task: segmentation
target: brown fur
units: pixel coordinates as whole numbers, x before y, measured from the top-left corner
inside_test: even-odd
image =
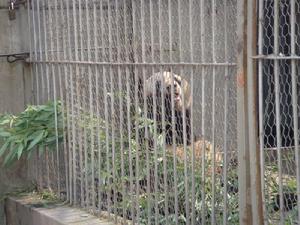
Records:
[[[213,145],[208,141],[199,140],[194,142],[194,154],[195,164],[198,165],[202,163],[203,151],[203,145],[205,149],[204,153],[205,155],[205,161],[206,165],[210,168],[207,174],[211,174],[212,170],[213,154]],[[215,157],[214,157],[216,168],[216,173],[221,173],[222,171],[221,164],[223,160],[223,154],[218,147],[215,147]],[[180,161],[184,162],[185,158],[185,151],[183,146],[182,145],[180,146],[176,146],[176,156]],[[191,163],[192,157],[192,147],[191,145],[186,148],[188,152],[187,151],[186,157],[187,155],[187,162]],[[167,153],[173,155],[173,146],[169,144],[166,148]]]

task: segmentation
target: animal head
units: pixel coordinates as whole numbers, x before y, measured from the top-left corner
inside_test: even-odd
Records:
[[[186,109],[190,107],[191,100],[191,96],[190,89],[188,82],[180,76],[176,74],[169,72],[163,71],[165,72],[159,72],[154,74],[146,80],[146,92],[147,96],[153,96],[154,93],[158,99],[159,98],[161,97],[162,91],[164,91],[164,95],[170,102],[172,98],[172,84],[173,86],[173,93],[174,103],[176,110],[180,110],[180,111],[184,108]]]

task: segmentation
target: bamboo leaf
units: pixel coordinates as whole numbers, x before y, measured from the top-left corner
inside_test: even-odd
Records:
[[[24,144],[22,143],[18,145],[20,146],[17,147],[17,159],[19,160],[24,150]]]
[[[16,154],[17,154],[16,150],[15,150],[13,145],[11,144],[10,150],[8,154],[5,158],[4,163],[5,166],[9,166],[14,160]]]
[[[44,135],[44,130],[41,130],[37,132],[35,137],[30,143],[27,149],[28,150],[32,149],[32,148],[38,144],[42,139]]]
[[[3,130],[0,130],[0,136],[3,137],[10,137],[11,135],[11,133]]]
[[[63,139],[62,128],[63,121],[60,101],[53,101],[55,102],[50,102],[44,105],[30,105],[22,112],[16,116],[8,114],[0,115],[0,138],[4,139],[4,143],[0,149],[0,154],[3,155],[7,152],[5,159],[5,165],[9,164],[21,158],[25,151],[29,158],[34,151],[32,150],[35,146],[40,152],[41,155],[45,148],[53,147],[57,138],[59,142]],[[56,124],[55,116],[57,116],[57,122]],[[56,134],[56,127],[58,132]]]
[[[9,146],[10,145],[10,141],[8,139],[2,146],[0,150],[0,157],[3,155]]]

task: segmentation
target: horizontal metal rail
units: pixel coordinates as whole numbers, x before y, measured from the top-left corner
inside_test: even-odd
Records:
[[[278,60],[300,60],[300,56],[294,55],[295,56],[291,56],[279,55],[281,54],[277,55],[274,54],[270,55],[260,55],[252,56],[253,59],[263,59]]]
[[[226,66],[236,66],[236,63],[225,62],[223,63],[198,63],[192,62],[194,63],[184,62],[170,62],[172,63],[164,62],[152,62],[154,63],[146,62],[103,62],[83,61],[73,61],[63,60],[59,61],[51,60],[37,60],[39,61],[32,60],[34,61],[30,61],[30,63],[37,63],[58,64],[69,64],[94,65],[115,66]]]

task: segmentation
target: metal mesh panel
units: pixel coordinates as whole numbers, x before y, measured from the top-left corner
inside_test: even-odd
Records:
[[[73,204],[78,205],[100,215],[108,216],[116,222],[144,224],[235,224],[239,223],[238,198],[236,124],[236,0],[204,1],[117,0],[98,1],[78,0],[67,1],[57,0],[32,0],[30,14],[32,38],[31,59],[36,80],[35,87],[37,105],[49,100],[59,100],[63,102],[64,120],[64,141],[57,146],[57,152],[49,152],[37,162],[37,178],[41,188],[50,188]]]
[[[298,112],[299,108],[299,46],[300,2],[297,0],[293,1],[277,0],[272,1],[259,1],[259,20],[258,49],[259,99],[260,109],[259,114],[260,140],[261,160],[261,164],[265,219],[265,224],[299,224],[299,196],[299,153],[298,149],[299,141],[299,133],[298,124],[299,116]]]

